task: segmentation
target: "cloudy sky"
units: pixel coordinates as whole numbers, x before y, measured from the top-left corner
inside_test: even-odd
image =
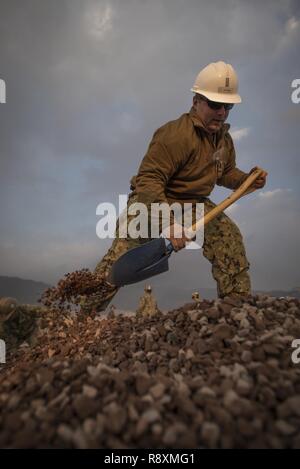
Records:
[[[0,78],[6,82],[6,104],[0,104],[0,275],[16,276],[53,283],[68,271],[84,267],[93,268],[112,242],[96,237],[96,206],[102,202],[116,202],[119,194],[128,194],[130,178],[136,171],[156,128],[188,111],[192,100],[190,89],[199,70],[212,61],[223,60],[232,64],[238,72],[243,103],[232,110],[229,117],[236,146],[238,166],[246,172],[257,164],[269,171],[268,185],[262,190],[240,201],[228,211],[243,233],[251,266],[253,287],[257,289],[288,289],[300,285],[300,254],[299,244],[300,222],[299,153],[300,105],[292,102],[292,81],[300,77],[300,6],[297,0],[124,0],[0,0]],[[171,304],[172,291],[182,291],[182,301],[188,301],[193,290],[214,286],[209,265],[200,251],[185,251],[172,255],[170,272],[154,280],[158,297]],[[136,292],[141,292],[143,285],[122,289],[114,304],[121,306]],[[218,203],[230,193],[225,189],[216,189],[211,196]]]

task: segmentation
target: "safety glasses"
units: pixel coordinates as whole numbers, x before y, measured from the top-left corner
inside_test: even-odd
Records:
[[[206,97],[201,95],[201,99],[206,102],[210,109],[214,110],[218,110],[222,108],[223,105],[225,110],[225,111],[230,110],[234,107],[234,104],[232,103],[223,103],[212,101],[207,98]]]

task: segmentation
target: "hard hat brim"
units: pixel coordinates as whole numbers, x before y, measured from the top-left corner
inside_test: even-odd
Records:
[[[236,94],[222,93],[206,92],[208,91],[199,90],[195,88],[191,88],[191,91],[195,93],[200,94],[204,96],[208,99],[215,102],[225,103],[232,104],[237,104],[242,102],[240,95]]]

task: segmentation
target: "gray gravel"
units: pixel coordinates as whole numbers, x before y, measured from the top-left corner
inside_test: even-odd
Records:
[[[0,446],[4,448],[263,448],[300,448],[300,364],[292,364],[292,340],[300,338],[300,302],[294,298],[276,298],[258,295],[245,302],[228,299],[188,304],[179,309],[147,318],[136,315],[102,317],[95,314],[88,316],[68,311],[57,313],[53,311],[42,321],[38,344],[31,348],[24,343],[19,349],[9,353],[6,365],[1,367],[0,384]]]

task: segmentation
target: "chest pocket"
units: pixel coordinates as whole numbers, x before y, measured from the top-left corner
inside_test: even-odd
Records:
[[[227,160],[227,151],[226,149],[223,145],[222,147],[216,150],[213,154],[212,158],[215,165],[216,175],[217,179],[221,178],[224,172]]]

